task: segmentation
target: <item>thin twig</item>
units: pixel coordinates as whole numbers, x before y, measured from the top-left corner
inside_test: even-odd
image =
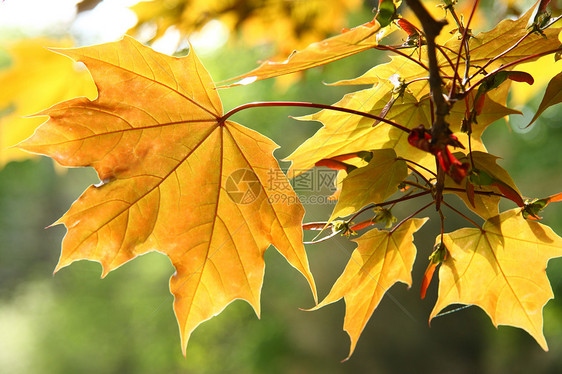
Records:
[[[503,194],[497,193],[493,191],[481,191],[475,190],[474,193],[480,195],[492,196],[505,197]],[[444,191],[461,192],[466,192],[466,189],[453,187],[446,187],[445,186]]]
[[[412,186],[425,191],[429,191],[430,189],[429,187],[421,185],[421,184],[414,182],[405,180],[405,181],[401,182],[404,183],[406,185]]]
[[[435,203],[435,201],[431,201],[431,202],[427,204],[413,213],[408,216],[398,223],[396,226],[391,229],[389,233],[391,234],[395,231],[404,223],[408,220],[412,218],[416,215],[420,213],[424,210],[430,206]]]
[[[469,218],[461,212],[456,209],[444,201],[441,202],[450,209],[452,210],[468,221],[476,227],[482,230],[482,227],[476,223],[476,222]]]
[[[429,194],[431,191],[427,190],[419,193],[407,196],[403,196],[403,197],[392,200],[387,201],[382,203],[370,204],[360,210],[353,215],[347,222],[350,222],[362,213],[368,210],[372,209],[376,207],[380,207],[388,205],[391,205],[399,202],[406,201],[412,199]]]
[[[530,60],[547,55],[562,51],[562,47],[528,56],[524,57],[501,66],[497,68],[491,72],[487,74],[482,78],[474,84],[469,87],[463,94],[458,97],[459,100],[465,97],[473,90],[477,87],[484,81],[498,72],[510,67],[521,63],[525,61]]]
[[[439,34],[446,22],[447,21],[437,21],[432,17],[419,0],[405,0],[421,23],[426,37],[429,68],[429,82],[431,94],[435,107],[435,120],[432,125],[431,133],[432,137],[432,144],[438,144],[445,143],[448,136],[449,126],[445,119],[449,112],[449,105],[444,99],[441,88],[442,80],[440,76],[436,53],[436,44],[435,39]]]
[[[393,52],[414,62],[420,66],[424,69],[429,71],[429,67],[420,61],[417,60],[405,53],[400,51],[397,49],[391,46],[383,45],[379,45],[374,47],[375,49],[392,51]]]
[[[436,176],[436,173],[420,164],[411,160],[400,157],[397,157],[397,160],[402,160],[408,163],[410,163],[423,169],[428,172],[434,176]]]
[[[454,72],[454,76],[457,77],[458,75],[458,69],[462,53],[463,45],[464,47],[466,56],[465,61],[465,76],[462,83],[463,87],[466,82],[466,80],[470,63],[470,53],[468,40],[466,38],[468,34],[469,27],[477,6],[480,0],[475,0],[474,4],[472,8],[471,13],[467,22],[467,25],[463,27],[457,17],[453,9],[452,14],[456,21],[459,26],[459,30],[463,29],[462,30],[462,37],[460,45],[455,68]],[[451,98],[454,94],[455,90],[456,79],[453,79],[453,81],[449,95]]]
[[[422,180],[430,187],[424,187],[424,189],[429,189],[433,186],[427,178],[416,169],[410,165],[408,165],[408,168],[413,171],[417,175],[422,178]],[[403,181],[406,182],[408,181]]]

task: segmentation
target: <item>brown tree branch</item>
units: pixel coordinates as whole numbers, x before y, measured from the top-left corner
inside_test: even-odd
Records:
[[[446,115],[448,115],[450,107],[443,96],[441,87],[442,81],[439,71],[436,54],[436,46],[435,39],[439,34],[442,28],[448,23],[443,20],[437,21],[432,17],[419,0],[406,0],[407,5],[411,8],[422,25],[423,30],[426,38],[429,67],[429,82],[432,99],[434,103],[435,117],[431,130],[432,140],[432,144],[445,144],[448,139],[449,125],[445,120]]]
[[[435,40],[444,26],[448,23],[443,20],[437,21],[432,17],[419,0],[406,0],[407,4],[412,10],[421,23],[426,38],[429,67],[429,80],[431,96],[435,115],[432,125],[431,132],[431,141],[432,145],[446,147],[450,134],[449,125],[444,118],[448,115],[450,109],[450,105],[445,99],[442,92],[442,81],[439,70],[436,53],[436,44]],[[437,178],[434,197],[437,211],[439,211],[441,202],[443,198],[443,193],[445,174],[436,158]]]

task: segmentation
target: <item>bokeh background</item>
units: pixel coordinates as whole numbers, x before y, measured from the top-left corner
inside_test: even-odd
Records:
[[[562,373],[562,259],[550,260],[548,274],[556,297],[544,308],[544,330],[551,351],[546,354],[526,332],[512,327],[495,328],[482,310],[473,306],[436,318],[428,327],[428,317],[436,297],[435,279],[425,300],[419,300],[420,281],[440,225],[436,215],[415,235],[418,255],[414,268],[412,289],[400,283],[391,288],[369,321],[349,362],[340,363],[349,350],[349,339],[342,329],[345,310],[343,300],[313,313],[300,310],[314,306],[306,281],[271,247],[266,253],[266,271],[262,295],[262,317],[259,321],[247,303],[236,300],[223,313],[200,326],[191,337],[186,358],[182,357],[168,282],[174,270],[165,255],[151,253],[131,261],[101,280],[101,269],[98,263],[80,261],[52,276],[65,230],[60,226],[45,228],[60,217],[87,186],[98,181],[93,170],[62,170],[49,159],[21,154],[7,147],[25,138],[42,119],[23,118],[69,95],[92,95],[92,85],[73,76],[64,81],[43,81],[57,70],[40,46],[83,45],[116,40],[139,21],[147,21],[130,32],[165,53],[184,53],[186,34],[216,82],[253,69],[259,60],[282,55],[296,43],[300,49],[309,42],[372,19],[373,1],[331,1],[332,13],[321,13],[318,20],[296,12],[268,19],[272,36],[259,20],[245,23],[231,15],[212,14],[193,20],[178,1],[160,1],[166,11],[151,21],[144,8],[127,9],[136,1],[84,1],[68,0],[52,1],[6,0],[0,3],[0,250],[0,372],[7,374],[46,373],[346,373],[350,372],[389,373]],[[562,106],[552,107],[529,128],[525,128],[542,98],[533,91],[514,91],[511,103],[524,114],[492,124],[483,135],[490,152],[503,158],[500,162],[510,173],[525,197],[543,197],[562,191]],[[220,91],[225,110],[250,101],[291,100],[332,104],[359,87],[329,86],[322,84],[360,75],[370,67],[387,59],[383,52],[369,51],[299,75]],[[295,121],[289,117],[309,113],[298,108],[258,108],[237,113],[235,120],[270,137],[281,146],[276,155],[281,160],[318,129],[320,124]],[[312,271],[316,278],[320,297],[324,297],[347,263],[355,244],[342,237],[307,247]],[[475,32],[507,16],[513,16],[532,5],[529,1],[483,1]],[[562,235],[562,206],[553,203],[543,212],[544,222]],[[307,205],[306,221],[326,220],[332,207],[328,204]],[[561,64],[544,61],[528,68],[552,72],[562,70]],[[448,232],[465,224],[452,215],[447,220]],[[309,1],[309,6],[325,10],[329,2]],[[36,44],[30,49],[20,47],[25,40]],[[514,207],[510,201],[501,204],[505,210]],[[50,92],[52,102],[40,101]],[[216,3],[192,0],[195,5]],[[463,204],[449,197],[460,208]]]

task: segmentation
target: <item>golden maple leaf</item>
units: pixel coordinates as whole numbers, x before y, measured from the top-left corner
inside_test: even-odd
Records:
[[[416,248],[413,242],[413,234],[421,228],[428,218],[419,219],[415,218],[405,222],[395,231],[373,229],[354,241],[358,243],[358,247],[354,250],[348,263],[342,274],[335,283],[326,298],[311,310],[316,310],[344,298],[346,305],[346,313],[344,323],[344,329],[350,337],[351,343],[348,359],[352,354],[358,340],[365,326],[387,290],[398,281],[411,286],[412,280],[411,272],[416,255]]]
[[[259,80],[267,79],[301,71],[323,65],[367,50],[379,44],[380,39],[392,32],[395,28],[389,27],[381,28],[379,22],[373,21],[372,24],[361,25],[343,33],[321,41],[310,44],[300,51],[294,51],[285,61],[272,61],[268,60],[252,71],[227,80],[230,81],[236,80],[238,81],[228,86],[243,84],[249,84]]]
[[[99,261],[103,268],[103,276],[136,256],[155,250],[167,254],[177,271],[169,282],[174,299],[174,310],[179,324],[184,354],[191,333],[200,323],[219,313],[234,299],[245,299],[260,316],[260,292],[264,275],[264,252],[271,243],[306,277],[316,298],[316,292],[303,244],[301,226],[304,210],[272,154],[277,147],[272,141],[256,132],[233,122],[224,120],[221,101],[211,78],[192,50],[186,58],[176,58],[160,54],[129,37],[125,37],[120,41],[96,46],[58,51],[85,64],[91,72],[99,91],[98,99],[78,98],[58,104],[40,113],[51,117],[20,148],[50,156],[64,166],[93,166],[103,183],[88,188],[57,223],[65,225],[68,231],[63,241],[62,252],[56,270],[82,259]]]
[[[408,173],[406,162],[402,160],[397,160],[396,155],[393,149],[380,149],[372,151],[373,157],[366,166],[355,169],[349,173],[342,183],[342,189],[329,221],[339,217],[345,217],[357,211],[370,203],[381,203],[393,194],[398,190],[398,184],[406,178]]]
[[[545,110],[551,106],[558,104],[562,102],[562,72],[556,75],[549,81],[540,104],[537,111],[527,126],[530,126]]]
[[[542,308],[553,295],[545,270],[549,259],[562,256],[562,238],[557,235],[547,226],[522,218],[521,209],[517,208],[505,212],[486,221],[482,228],[465,228],[444,235],[444,243],[450,253],[440,266],[438,298],[429,319],[434,317],[446,306],[457,303],[480,306],[490,317],[494,325],[510,325],[524,329],[537,341],[544,350],[549,350],[543,333],[543,323]]]

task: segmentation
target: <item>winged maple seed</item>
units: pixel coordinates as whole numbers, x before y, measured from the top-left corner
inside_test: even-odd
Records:
[[[264,273],[264,251],[272,243],[288,261],[305,276],[316,299],[316,290],[303,245],[301,224],[304,210],[286,178],[282,176],[273,186],[267,181],[273,171],[277,177],[282,174],[272,154],[277,147],[271,140],[234,122],[224,120],[221,102],[211,78],[192,50],[186,58],[176,58],[160,54],[126,36],[120,41],[96,46],[57,51],[85,64],[91,72],[99,92],[97,99],[78,98],[60,103],[39,114],[51,117],[32,137],[19,145],[25,150],[50,156],[64,166],[75,167],[94,166],[103,184],[89,187],[56,224],[64,224],[68,231],[63,241],[62,252],[56,270],[82,259],[100,261],[104,275],[136,256],[155,250],[167,254],[176,270],[170,281],[170,289],[174,296],[174,309],[179,325],[184,355],[190,333],[202,322],[219,313],[234,299],[245,299],[260,315],[260,294]],[[251,201],[243,201],[238,189],[251,189]],[[269,199],[272,195],[282,193],[286,199]]]

